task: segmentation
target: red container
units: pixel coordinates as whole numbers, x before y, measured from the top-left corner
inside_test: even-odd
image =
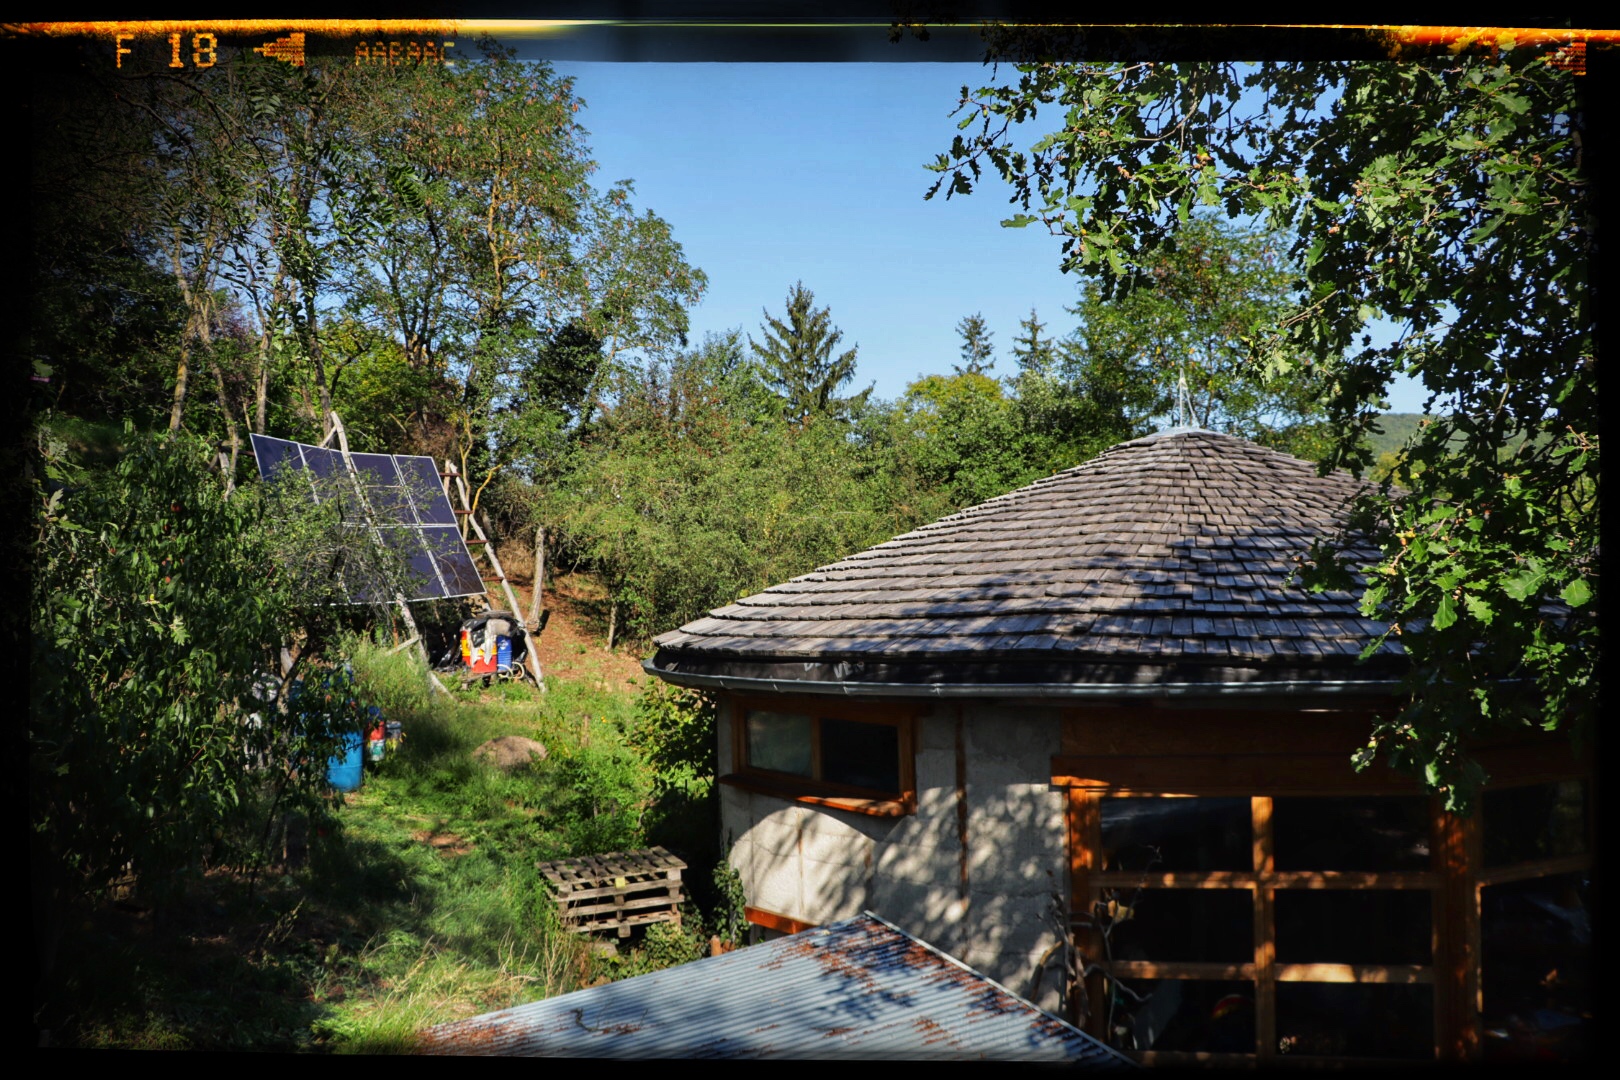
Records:
[[[464,662],[472,674],[492,674],[496,672],[498,664],[494,635],[486,635],[486,641],[481,645],[475,645],[471,640],[470,631],[463,629],[461,633],[461,649]]]

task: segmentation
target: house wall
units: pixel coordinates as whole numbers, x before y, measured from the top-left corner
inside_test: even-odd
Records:
[[[1050,784],[1052,756],[1059,751],[1061,724],[1057,711],[1017,705],[966,702],[937,704],[917,718],[916,760],[917,812],[891,819],[810,805],[721,785],[722,825],[750,905],[811,924],[829,923],[870,910],[1049,1009],[1057,1008],[1062,959],[1054,952],[1036,987],[1035,976],[1040,957],[1059,939],[1056,915],[1068,912],[1064,793]],[[733,772],[731,725],[741,709],[732,701],[722,701],[719,717],[720,774]]]

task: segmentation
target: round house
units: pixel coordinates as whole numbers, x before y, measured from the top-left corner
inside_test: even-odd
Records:
[[[647,672],[717,697],[722,827],[761,932],[789,932],[873,911],[1144,1061],[1246,1063],[1276,1059],[1447,1059],[1584,1052],[1589,1026],[1587,881],[1592,855],[1589,773],[1564,739],[1515,738],[1473,748],[1493,779],[1474,815],[1449,815],[1408,776],[1350,763],[1378,717],[1396,709],[1407,660],[1393,636],[1362,658],[1382,628],[1359,614],[1359,592],[1309,592],[1291,579],[1312,540],[1340,530],[1358,481],[1228,435],[1182,428],[1115,446],[1100,457],[729,605],[659,638]]]

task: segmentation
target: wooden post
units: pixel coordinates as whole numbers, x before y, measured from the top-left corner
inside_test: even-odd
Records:
[[[1275,868],[1272,826],[1273,799],[1268,796],[1255,796],[1251,801],[1253,836],[1253,859],[1256,878],[1253,909],[1255,984],[1255,1012],[1257,1061],[1264,1062],[1274,1058],[1278,1052],[1276,1020],[1276,947],[1274,926],[1275,890],[1272,880]]]
[[[1101,960],[1101,935],[1096,932],[1092,908],[1095,897],[1090,875],[1100,869],[1100,809],[1098,797],[1093,791],[1071,786],[1067,791],[1068,800],[1070,881],[1070,922],[1079,958],[1079,985],[1069,988],[1068,998],[1072,1023],[1107,1042],[1110,1034],[1105,1030],[1107,1011],[1103,1006],[1106,978],[1100,974],[1087,974],[1086,967]]]
[[[542,610],[542,599],[544,568],[544,527],[538,527],[536,533],[533,584],[530,609],[527,625],[536,633],[538,632],[540,614]]]
[[[1477,1061],[1480,1050],[1480,888],[1478,881],[1481,862],[1479,807],[1467,819],[1445,811],[1439,797],[1433,801],[1434,869],[1441,877],[1434,913],[1435,1030],[1438,1058],[1451,1061]]]

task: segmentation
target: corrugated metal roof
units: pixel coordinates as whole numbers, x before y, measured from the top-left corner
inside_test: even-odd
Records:
[[[612,1058],[951,1059],[1071,1061],[1104,1068],[1132,1067],[1123,1056],[944,953],[869,912],[856,917],[708,959],[432,1028],[421,1035],[420,1052],[447,1054]]]
[[[1405,665],[1399,641],[1385,640],[1372,664],[1357,665],[1360,650],[1384,629],[1359,611],[1359,589],[1312,593],[1289,580],[1313,540],[1341,529],[1360,483],[1343,471],[1319,476],[1315,465],[1228,435],[1181,429],[1117,445],[1093,460],[758,593],[662,636],[648,670],[679,683],[683,675],[732,675],[793,681],[863,678],[831,673],[832,662],[863,652],[881,651],[884,663],[928,670],[900,681],[1118,682],[1089,668],[1155,666],[1150,682],[1249,682],[1255,668],[1279,679],[1387,680]],[[1071,670],[991,673],[989,665],[1058,663]],[[1353,553],[1352,562],[1377,555],[1366,547]]]

